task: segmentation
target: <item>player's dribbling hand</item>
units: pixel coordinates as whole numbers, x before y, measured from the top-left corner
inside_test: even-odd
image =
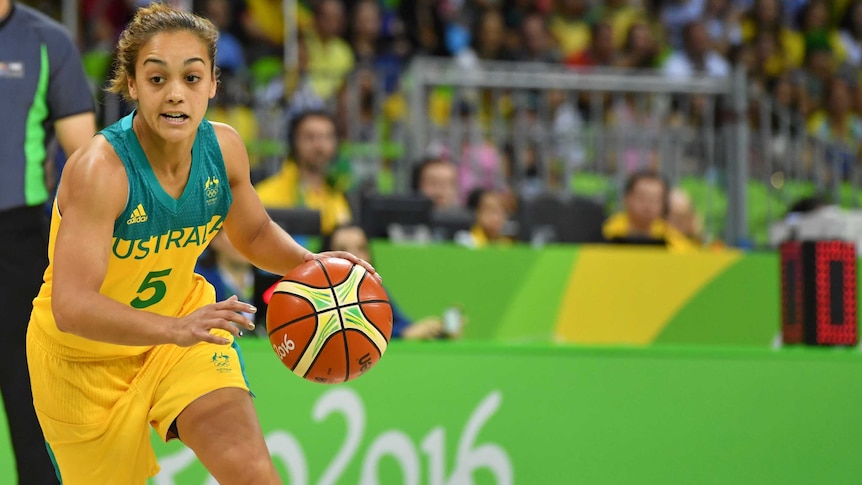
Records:
[[[310,261],[314,259],[318,259],[328,257],[332,257],[345,259],[361,266],[367,270],[369,274],[376,278],[382,284],[382,277],[370,263],[357,257],[349,252],[341,251],[328,251],[316,254],[312,253],[307,253],[305,256],[305,261]]]
[[[210,332],[214,329],[220,329],[230,332],[235,338],[240,336],[243,329],[252,330],[256,327],[253,322],[238,312],[255,313],[257,308],[249,304],[242,302],[235,295],[223,301],[203,306],[186,316],[179,318],[179,323],[176,328],[176,333],[173,343],[179,346],[187,347],[200,342],[207,342],[224,345],[229,344],[231,340]]]

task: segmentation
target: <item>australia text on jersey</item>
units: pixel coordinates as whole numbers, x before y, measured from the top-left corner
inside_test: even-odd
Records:
[[[171,229],[165,232],[153,235],[148,238],[135,239],[131,240],[115,237],[112,250],[115,257],[122,259],[132,258],[137,259],[145,259],[150,253],[157,254],[163,251],[168,251],[174,248],[180,249],[190,245],[201,246],[206,244],[220,229],[224,220],[224,216],[216,214],[207,224],[195,226]]]

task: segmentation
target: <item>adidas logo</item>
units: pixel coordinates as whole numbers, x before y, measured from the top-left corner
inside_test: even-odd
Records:
[[[131,217],[127,221],[128,225],[145,222],[149,219],[147,215],[142,204],[138,204],[136,208],[134,209]]]

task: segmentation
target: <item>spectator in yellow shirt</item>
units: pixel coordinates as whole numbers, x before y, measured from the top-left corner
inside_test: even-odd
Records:
[[[692,250],[695,246],[679,231],[671,226],[667,221],[669,186],[661,175],[650,171],[635,172],[626,183],[624,191],[624,210],[610,217],[603,226],[603,235],[608,242],[654,245],[663,245],[674,251]]]
[[[474,212],[475,221],[469,232],[465,231],[456,234],[455,239],[459,244],[469,247],[476,248],[498,245],[510,245],[514,242],[511,237],[506,234],[506,226],[510,216],[510,211],[507,205],[505,194],[496,191],[481,189],[475,189],[469,194],[468,207]]]
[[[346,21],[345,16],[344,6],[339,0],[323,0],[315,3],[313,8],[314,18],[314,32],[306,35],[306,44],[308,52],[308,71],[312,87],[323,100],[330,99],[343,84],[347,76],[354,68],[354,54],[350,46],[342,37]]]
[[[265,207],[272,208],[284,208],[299,207],[319,210],[321,214],[321,231],[324,235],[330,233],[337,225],[349,222],[352,218],[351,210],[344,194],[333,188],[327,179],[328,169],[337,152],[337,139],[335,121],[327,112],[318,110],[310,110],[299,114],[291,121],[288,134],[290,154],[289,158],[284,162],[280,171],[258,183],[255,188]]]

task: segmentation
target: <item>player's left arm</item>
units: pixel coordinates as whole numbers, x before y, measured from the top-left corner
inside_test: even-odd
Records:
[[[275,274],[283,275],[303,262],[322,256],[331,256],[340,257],[362,265],[372,274],[376,274],[374,268],[368,263],[346,252],[331,252],[315,254],[304,248],[270,218],[253,187],[251,182],[248,155],[244,144],[238,133],[228,125],[213,122],[225,163],[233,199],[231,207],[223,226],[231,242],[253,265]]]

